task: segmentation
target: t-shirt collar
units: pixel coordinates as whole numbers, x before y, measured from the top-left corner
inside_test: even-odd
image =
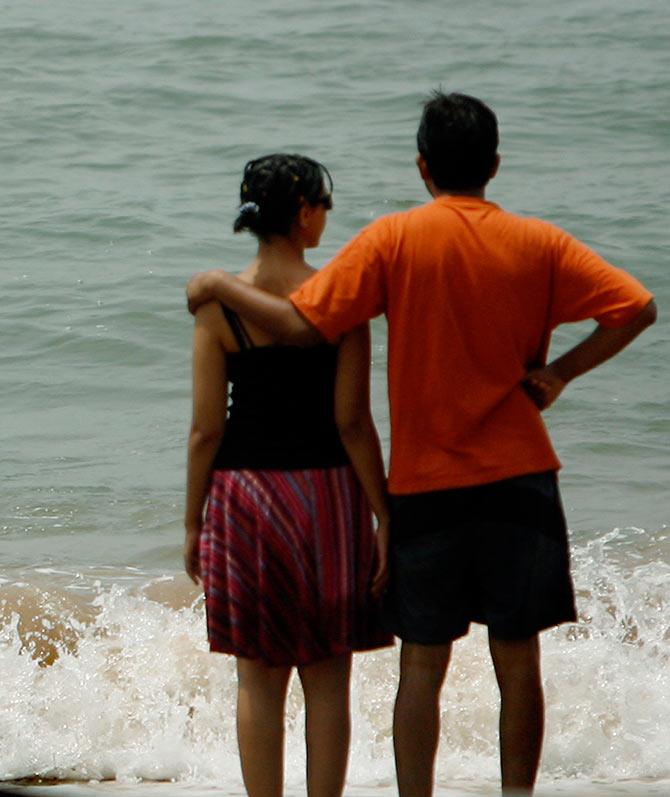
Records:
[[[484,206],[499,207],[496,203],[484,198],[465,195],[441,194],[433,199],[434,203],[446,206],[471,207],[480,207]]]

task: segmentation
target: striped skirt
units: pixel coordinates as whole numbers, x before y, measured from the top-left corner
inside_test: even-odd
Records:
[[[332,468],[287,471],[269,470],[218,470],[213,473],[204,528],[200,543],[200,563],[206,599],[208,637],[211,650],[264,661],[268,665],[303,665],[357,650],[365,650],[392,644],[392,637],[382,630],[380,606],[370,595],[370,585],[375,565],[375,542],[369,506],[351,466]]]

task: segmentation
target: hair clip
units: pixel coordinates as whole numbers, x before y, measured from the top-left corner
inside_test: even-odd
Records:
[[[239,209],[240,214],[244,214],[248,213],[259,214],[260,208],[257,202],[249,201],[242,204]]]

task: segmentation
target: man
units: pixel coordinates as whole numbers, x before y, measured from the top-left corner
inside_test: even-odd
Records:
[[[560,466],[540,416],[570,381],[614,355],[656,319],[652,295],[637,282],[560,229],[540,220],[518,217],[485,200],[485,187],[499,167],[497,122],[492,110],[474,97],[436,92],[425,105],[418,133],[418,169],[433,200],[422,206],[377,219],[345,246],[331,262],[286,301],[257,292],[220,271],[197,275],[188,286],[191,308],[214,296],[282,340],[306,344],[325,338],[334,341],[346,331],[383,312],[388,318],[388,374],[391,426],[391,452],[388,488],[392,514],[390,549],[391,580],[387,600],[391,629],[402,639],[400,680],[394,715],[394,740],[399,789],[402,797],[430,796],[439,731],[439,697],[454,639],[466,634],[471,621],[487,623],[490,650],[501,695],[500,738],[503,791],[531,791],[536,777],[543,735],[543,703],[538,632],[575,617],[565,524],[555,475]],[[544,365],[551,332],[558,324],[588,318],[598,321],[595,331],[566,354]]]

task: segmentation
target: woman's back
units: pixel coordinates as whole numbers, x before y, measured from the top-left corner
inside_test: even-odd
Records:
[[[337,347],[324,343],[310,348],[268,343],[256,346],[240,317],[224,308],[223,312],[239,349],[226,354],[226,372],[230,387],[230,398],[224,436],[214,463],[215,468],[273,469],[294,469],[335,467],[347,464],[349,459],[341,443],[334,416],[335,379],[337,360]]]

